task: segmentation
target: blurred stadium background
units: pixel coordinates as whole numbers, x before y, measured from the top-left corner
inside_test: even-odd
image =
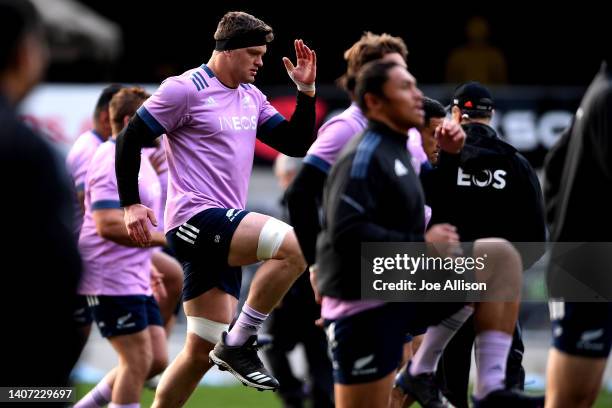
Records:
[[[602,38],[604,15],[574,8],[549,10],[507,3],[476,6],[403,4],[387,2],[367,6],[342,3],[303,2],[298,4],[239,2],[131,2],[83,0],[34,0],[46,22],[52,59],[45,83],[37,88],[20,107],[24,119],[40,130],[65,153],[76,137],[91,126],[92,109],[101,89],[110,82],[144,85],[151,92],[165,78],[206,62],[214,46],[212,36],[218,20],[228,10],[243,10],[260,17],[275,29],[275,40],[269,48],[256,82],[280,112],[289,116],[293,107],[294,89],[282,67],[281,56],[292,56],[292,39],[301,37],[318,54],[318,125],[348,105],[348,98],[333,84],[346,68],[341,55],[365,30],[403,37],[409,48],[408,64],[425,94],[447,104],[455,85],[451,57],[457,48],[471,44],[466,30],[472,17],[481,16],[488,25],[487,47],[504,58],[496,66],[504,75],[488,82],[496,102],[495,126],[505,138],[522,152],[539,169],[546,151],[553,145],[561,130],[568,125],[586,87],[597,70],[603,54],[592,41]],[[547,311],[541,281],[528,282],[526,289],[536,301],[523,304],[521,316],[525,328],[527,383],[532,388],[543,389],[547,351],[550,340]],[[249,207],[275,211],[280,193],[270,167],[276,152],[261,144],[257,149],[256,165],[249,195]],[[216,371],[207,378],[206,385],[218,387],[217,391],[199,392],[192,400],[216,407],[215,394],[222,397],[224,407],[234,406],[228,398],[238,398],[235,407],[246,401],[255,406],[277,406],[274,396],[236,387],[233,378]],[[111,347],[94,332],[73,375],[78,383],[95,383],[117,361]],[[181,320],[170,340],[172,358],[183,343],[185,328]],[[301,352],[297,349],[291,357],[297,362],[298,372],[303,369]],[[606,390],[612,393],[612,371],[609,367],[605,379]],[[469,58],[464,63],[467,76],[476,70]],[[612,398],[602,396],[598,406],[612,406]]]

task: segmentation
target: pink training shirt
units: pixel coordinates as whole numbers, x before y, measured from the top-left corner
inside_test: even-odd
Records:
[[[156,135],[166,134],[164,141],[169,169],[168,192],[165,214],[166,232],[189,220],[194,215],[208,208],[228,208],[245,209],[248,185],[252,169],[257,131],[267,128],[273,128],[284,120],[259,89],[250,84],[242,84],[234,89],[226,87],[205,64],[179,76],[167,78],[137,112],[139,116]]]

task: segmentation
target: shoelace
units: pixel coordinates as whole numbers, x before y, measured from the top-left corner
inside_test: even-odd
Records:
[[[255,369],[260,369],[263,365],[258,357],[257,352],[260,347],[255,344],[250,345],[246,345],[239,349],[239,357],[241,362],[245,362],[249,363],[253,365]],[[253,357],[253,352],[255,355],[256,360],[262,365],[252,364],[255,359]]]

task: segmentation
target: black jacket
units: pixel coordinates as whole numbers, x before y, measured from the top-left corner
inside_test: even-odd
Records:
[[[462,243],[486,237],[500,237],[512,242],[544,242],[546,238],[546,230],[541,187],[535,172],[527,161],[515,148],[501,140],[491,127],[477,122],[463,126],[467,136],[466,144],[460,155],[452,155],[441,152],[439,165],[432,170],[424,172],[421,177],[426,196],[427,204],[432,207],[432,218],[430,225],[438,223],[449,223],[456,226]],[[538,250],[523,259],[524,267],[528,267],[542,255],[544,248],[538,245]]]
[[[317,261],[319,265],[318,284],[321,295],[344,299],[360,299],[360,255],[362,242],[422,242],[424,230],[424,203],[423,194],[418,178],[411,165],[410,156],[406,148],[406,134],[397,133],[379,122],[370,122],[368,128],[348,144],[333,167],[324,191],[324,225],[318,240]]]
[[[79,335],[72,315],[75,309],[76,290],[81,271],[81,265],[72,228],[73,210],[71,193],[63,162],[47,143],[19,120],[13,109],[0,93],[0,171],[4,176],[0,209],[3,218],[2,229],[4,237],[2,247],[2,292],[0,296],[0,320],[4,328],[3,349],[1,355],[0,383],[4,386],[67,386],[69,374],[77,358]],[[41,345],[34,347],[30,346],[36,338],[41,338]]]
[[[552,241],[581,242],[612,242],[612,176],[612,68],[603,65],[601,70],[592,82],[583,99],[571,126],[558,141],[548,154],[545,165],[545,189],[547,205],[547,217],[550,224]]]
[[[545,166],[546,182],[547,217],[551,227],[551,240],[556,242],[551,249],[551,261],[548,268],[547,283],[550,297],[564,299],[568,301],[612,301],[612,287],[610,283],[610,267],[612,263],[612,251],[610,247],[612,240],[612,199],[610,193],[612,186],[612,71],[604,64],[585,94],[571,126],[562,136],[548,154]],[[599,244],[582,244],[595,242]]]

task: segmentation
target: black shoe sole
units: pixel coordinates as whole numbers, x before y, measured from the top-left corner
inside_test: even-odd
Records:
[[[268,386],[252,382],[245,378],[237,372],[230,366],[224,361],[220,359],[214,355],[214,350],[211,350],[209,354],[209,361],[213,363],[222,371],[228,371],[238,379],[243,385],[251,387],[261,391],[269,390],[276,391],[279,387]]]

